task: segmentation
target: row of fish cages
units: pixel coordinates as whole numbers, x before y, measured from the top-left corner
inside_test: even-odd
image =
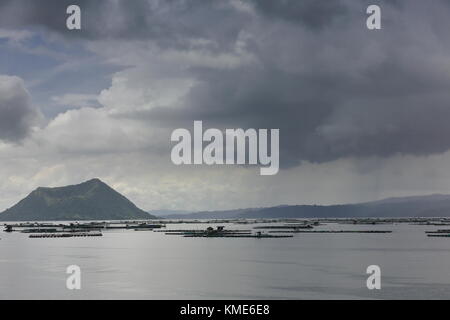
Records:
[[[366,234],[385,234],[392,233],[392,230],[307,230],[314,227],[301,226],[304,228],[299,228],[298,226],[276,225],[272,225],[268,226],[257,226],[253,228],[253,230],[248,229],[246,230],[241,229],[235,230],[227,230],[222,226],[218,226],[215,230],[213,227],[209,227],[205,230],[176,229],[166,230],[158,230],[154,232],[163,232],[167,235],[176,235],[186,237],[219,237],[242,238],[282,238],[293,237],[293,233],[308,233],[312,234],[335,233],[346,234],[350,233],[353,234],[357,233]],[[265,231],[258,231],[263,230]]]
[[[171,235],[180,236],[188,238],[251,238],[289,238],[298,233],[301,234],[370,234],[374,235],[379,234],[390,234],[394,232],[391,230],[364,229],[349,230],[347,229],[326,229],[312,230],[318,225],[304,223],[300,225],[296,224],[286,224],[272,225],[268,225],[264,226],[258,225],[250,229],[231,229],[227,230],[224,226],[219,226],[215,228],[209,227],[204,230],[180,229],[154,230],[154,232],[164,232],[165,235]],[[433,231],[424,231],[429,237],[441,237],[450,238],[450,229],[440,229]]]
[[[309,221],[303,221],[301,224],[297,223],[289,223],[269,225],[263,225],[255,226],[254,229],[265,230],[271,234],[296,234],[300,233],[305,234],[370,234],[385,234],[392,233],[392,230],[338,230],[322,229],[316,230],[315,228],[323,225],[332,223],[336,225],[336,222],[331,222],[327,219],[327,223],[320,223]]]
[[[336,234],[356,234],[354,233],[363,234],[385,234],[392,233],[392,230],[313,230],[309,231],[305,230],[279,230],[275,231],[267,231],[270,233],[294,233],[315,234],[331,233]]]
[[[249,225],[254,224],[251,228],[234,228],[229,224],[241,224],[237,221],[229,220],[210,220],[209,223],[214,223],[227,222],[230,229],[227,229],[223,226],[218,226],[217,228],[209,227],[205,229],[192,229],[184,228],[176,229],[154,230],[154,232],[162,232],[166,235],[172,235],[192,238],[196,237],[225,238],[290,238],[299,233],[329,234],[333,233],[338,234],[358,233],[365,234],[388,234],[393,232],[390,230],[328,230],[320,227],[330,224],[339,224],[342,220],[330,219],[315,219],[317,218],[305,219],[285,218],[283,219],[269,219],[261,220],[255,219],[249,220],[242,224]]]
[[[443,217],[391,217],[387,218],[375,217],[356,217],[352,218],[321,218],[317,220],[321,223],[326,224],[332,223],[346,225],[381,225],[404,224],[418,225],[439,226],[443,226],[450,225],[450,219]]]
[[[130,229],[138,231],[144,231],[165,228],[165,224],[160,224],[141,222],[136,223],[124,222],[89,222],[87,223],[68,223],[64,224],[60,223],[27,223],[5,224],[4,232],[16,232],[33,234],[34,233],[50,233],[48,234],[57,233],[70,233],[95,232],[99,232],[103,230],[122,230],[120,229],[128,230]]]
[[[291,235],[272,235],[260,232],[253,233],[252,230],[226,230],[224,226],[218,226],[217,228],[209,227],[204,230],[188,230],[184,229],[172,230],[166,230],[163,232],[167,235],[175,235],[182,236],[188,238],[288,238],[293,236]]]
[[[29,238],[63,238],[84,237],[100,237],[104,235],[100,232],[84,232],[82,233],[79,232],[75,233],[50,233],[52,234],[47,233],[33,234],[29,235]]]
[[[429,237],[439,237],[450,238],[450,229],[437,229],[439,230],[429,231],[425,231],[426,235]]]

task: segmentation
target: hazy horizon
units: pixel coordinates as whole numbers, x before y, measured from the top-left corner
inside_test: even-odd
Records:
[[[243,207],[238,207],[227,209],[221,209],[219,208],[211,210],[188,211],[186,210],[176,210],[164,208],[151,209],[141,208],[140,209],[153,214],[156,214],[156,212],[165,212],[162,216],[171,215],[181,215],[200,212],[213,211],[228,211],[258,208],[277,207],[297,205],[313,205],[324,206],[341,205],[356,204],[360,204],[383,201],[390,200],[408,200],[408,198],[415,198],[443,196],[446,197],[446,196],[450,197],[450,194],[433,193],[429,194],[421,194],[406,196],[394,196],[385,198],[366,201],[361,202],[343,203],[332,203],[328,204],[318,203],[307,203],[285,204],[281,204],[269,206]],[[69,187],[73,186],[77,186],[81,184],[95,180],[99,180],[104,183],[106,183],[98,178],[91,178],[91,179],[84,181],[63,186],[47,187],[49,186],[40,186],[32,191],[34,191],[41,188],[48,189]],[[15,205],[15,203],[7,208],[9,208]]]

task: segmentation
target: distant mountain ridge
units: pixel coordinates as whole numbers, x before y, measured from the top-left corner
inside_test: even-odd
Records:
[[[162,209],[158,209],[156,210],[148,210],[147,212],[152,215],[159,217],[164,217],[170,215],[185,215],[191,213],[192,213],[192,211],[178,210]]]
[[[0,214],[0,221],[34,221],[65,220],[113,220],[136,219],[151,219],[156,217],[151,215],[135,206],[132,202],[97,178],[79,184],[62,187],[50,188],[39,187],[15,205]]]
[[[377,217],[450,217],[450,195],[434,194],[432,195],[391,198],[369,202],[352,204],[332,205],[284,205],[273,207],[238,209],[234,210],[197,212],[189,214],[177,215],[168,215],[164,218],[171,219],[214,219],[263,218],[320,218]]]

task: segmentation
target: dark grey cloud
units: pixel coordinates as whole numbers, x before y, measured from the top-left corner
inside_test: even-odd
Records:
[[[40,1],[30,0],[1,0],[0,5],[0,26],[18,27],[29,26],[44,27],[73,38],[80,37],[85,37],[93,39],[102,38],[121,38],[134,39],[145,38],[174,43],[184,43],[185,38],[213,38],[220,41],[233,40],[250,17],[242,11],[231,5],[231,1],[213,0],[167,0],[163,1],[149,0],[136,0],[132,1],[124,0],[98,0],[94,1],[86,0],[44,0]],[[267,17],[299,23],[309,28],[318,29],[346,16],[349,8],[340,0],[282,0],[278,1],[264,0],[250,0],[242,2],[255,8],[257,12]],[[65,28],[66,8],[73,4],[79,5],[82,10],[83,24],[83,32],[70,32]]]
[[[284,1],[258,0],[243,2],[252,5],[255,15],[233,7],[230,1],[177,0],[157,1],[46,1],[53,5],[43,6],[41,1],[14,0],[0,2],[0,26],[12,27],[25,26],[39,26],[71,38],[130,40],[137,39],[153,41],[165,49],[188,50],[192,40],[210,40],[217,44],[206,48],[210,54],[229,53],[242,33],[250,35],[246,39],[246,50],[256,57],[257,63],[228,68],[206,67],[192,67],[182,71],[197,81],[179,109],[154,108],[146,115],[150,121],[170,127],[190,126],[193,120],[204,120],[205,125],[226,128],[242,127],[267,128],[280,128],[281,150],[281,161],[284,166],[294,166],[304,161],[323,162],[345,157],[391,156],[397,154],[427,155],[450,150],[450,127],[447,123],[450,118],[450,67],[449,63],[450,45],[447,34],[450,29],[449,6],[445,1],[435,1],[431,5],[419,0],[408,1],[407,5],[398,1],[374,1],[326,0]],[[78,3],[83,8],[84,32],[65,32],[65,6]],[[365,28],[365,8],[372,3],[382,6],[383,30],[371,32]]]
[[[319,29],[334,22],[335,20],[346,16],[347,14],[348,7],[343,4],[341,0],[336,0],[332,1],[326,0],[305,0],[301,1],[295,0],[282,0],[278,1],[266,0],[251,0],[251,1],[258,11],[269,17],[300,23],[309,28],[315,29]]]
[[[384,29],[378,33],[365,29],[365,4],[353,5],[348,1],[337,4],[346,5],[346,9],[334,9],[337,15],[347,14],[345,24],[339,24],[340,28],[321,28],[322,23],[319,17],[314,23],[295,16],[295,8],[289,13],[289,1],[279,4],[285,6],[272,11],[266,5],[261,28],[256,31],[248,46],[257,57],[260,64],[233,69],[196,68],[191,70],[192,74],[200,83],[191,90],[182,112],[161,108],[152,110],[149,116],[152,120],[188,126],[192,120],[203,120],[206,126],[226,127],[280,128],[282,166],[287,167],[297,165],[303,161],[324,162],[346,157],[387,157],[397,154],[426,155],[445,152],[450,149],[450,95],[447,91],[450,87],[449,42],[444,33],[450,26],[442,12],[447,12],[448,6],[441,3],[426,11],[426,6],[414,1],[407,7],[380,2],[386,22]],[[317,15],[334,11],[323,3],[311,6]],[[276,15],[276,21],[265,21],[266,14]],[[293,27],[291,22],[297,18],[302,22]],[[282,9],[292,16],[283,16]],[[416,17],[423,17],[419,23]]]
[[[36,124],[39,114],[38,110],[34,107],[31,104],[29,95],[24,86],[23,82],[20,78],[8,76],[0,75],[0,140],[11,142],[18,142],[28,135],[32,126]]]
[[[227,1],[215,0],[204,1],[200,0],[167,0],[163,1],[147,0],[130,1],[126,0],[98,0],[94,1],[86,0],[45,0],[41,1],[27,0],[1,0],[0,5],[0,27],[28,27],[43,28],[61,35],[70,40],[83,39],[97,40],[118,39],[134,40],[139,39],[153,40],[163,47],[185,47],[191,44],[191,40],[200,38],[207,39],[214,38],[218,47],[224,47],[234,42],[246,19],[246,15],[238,12]],[[82,31],[71,31],[66,29],[66,7],[74,4],[79,5],[82,12]]]

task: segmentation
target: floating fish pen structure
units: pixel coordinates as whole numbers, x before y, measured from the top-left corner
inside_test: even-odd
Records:
[[[425,233],[429,234],[444,233],[449,233],[450,235],[450,230],[448,229],[439,229],[441,230],[429,231],[425,231]]]
[[[316,230],[312,231],[300,230],[281,230],[279,231],[269,231],[269,233],[358,233],[381,234],[392,233],[392,231],[386,230]]]
[[[437,226],[450,226],[450,223],[446,222],[432,222],[428,221],[428,222],[417,223],[413,223],[413,224],[418,225]]]
[[[59,230],[55,228],[33,228],[31,229],[26,229],[19,231],[22,233],[51,233],[62,232],[62,230]]]
[[[9,225],[5,225],[4,233],[5,232],[9,232],[7,233],[15,231],[13,228],[13,226]]]
[[[94,229],[98,230],[105,229],[142,229],[157,229],[165,227],[165,225],[161,224],[156,224],[140,223],[136,224],[128,223],[107,223],[106,222],[102,223],[78,224],[72,224],[62,227],[65,229]]]
[[[21,222],[23,223],[5,224],[5,226],[9,226],[19,228],[53,228],[59,226],[63,226],[63,224],[55,225],[57,224],[51,223],[40,223],[36,222],[32,223],[28,222],[25,223]]]
[[[311,225],[278,225],[280,226],[274,225],[270,225],[268,226],[258,226],[253,228],[256,229],[295,229],[311,229],[314,227]]]
[[[39,229],[26,229],[19,231],[22,233],[86,233],[93,232],[95,231],[100,232],[100,229],[53,229],[41,229],[37,228]]]
[[[140,229],[147,230],[160,229],[166,226],[163,224],[157,224],[144,222],[131,224],[122,222],[108,222],[103,222],[75,223],[58,224],[54,223],[27,223],[5,224],[4,232],[13,232],[15,231],[25,233],[60,233],[64,232],[68,233],[93,232],[93,231],[100,232],[101,230],[116,229]]]
[[[79,229],[86,230],[97,230],[106,229],[108,226],[108,224],[104,223],[93,223],[91,224],[74,224],[64,225],[61,227],[65,230],[81,230]]]
[[[99,237],[103,236],[102,233],[96,232],[89,232],[87,233],[53,233],[33,234],[29,235],[29,238],[62,238],[81,237]]]
[[[180,235],[184,237],[197,238],[197,237],[204,238],[287,238],[294,237],[291,235],[276,235],[264,234],[260,232],[253,234],[248,230],[224,230],[224,226],[220,226],[216,229],[209,227],[205,230],[190,230],[170,232],[164,233],[167,235]]]
[[[184,234],[183,237],[195,237],[216,238],[291,238],[294,236],[290,235],[280,235],[260,234],[216,234],[212,235],[208,234]]]
[[[231,231],[223,232],[216,232],[198,231],[189,231],[185,232],[176,232],[164,233],[167,235],[206,235],[204,234],[211,235],[252,235],[252,232],[229,232]]]
[[[194,233],[202,233],[206,232],[205,230],[187,229],[171,229],[169,230],[156,230],[153,232],[163,232],[166,234],[175,234]],[[253,232],[250,230],[231,230],[217,229],[217,231],[219,231],[223,233],[229,233],[246,234],[250,234]]]
[[[317,220],[299,220],[295,219],[293,220],[289,220],[281,221],[287,224],[304,225],[308,225],[317,226],[321,225],[321,222]]]
[[[144,230],[151,229],[157,229],[165,227],[165,225],[155,224],[148,224],[144,223],[142,224],[131,226],[126,226],[132,228],[136,230],[137,229],[146,229]]]

